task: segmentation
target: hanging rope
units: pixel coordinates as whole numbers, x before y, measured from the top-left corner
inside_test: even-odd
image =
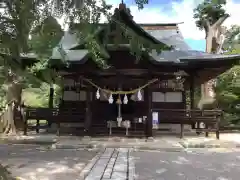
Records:
[[[157,81],[159,80],[156,78],[149,81],[144,85],[139,87],[139,88],[133,90],[127,91],[120,91],[122,90],[115,91],[108,89],[101,88],[101,87],[91,81],[91,80],[81,77],[82,79],[83,80],[88,83],[92,85],[94,87],[106,93],[113,94],[121,94],[119,95],[123,94],[121,95],[128,94],[133,94],[150,85]]]

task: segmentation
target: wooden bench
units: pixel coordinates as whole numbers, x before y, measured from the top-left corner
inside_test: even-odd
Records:
[[[45,127],[40,126],[40,120],[46,120],[51,124],[57,124],[57,135],[60,135],[60,128],[61,123],[84,123],[85,119],[85,112],[80,111],[75,109],[69,109],[49,108],[33,108],[25,107],[24,110],[24,116],[23,114],[24,120],[24,134],[27,135],[27,129],[32,128],[36,129],[36,132],[39,133],[39,129],[49,128],[49,126],[43,126]],[[36,127],[28,126],[28,121],[31,120],[37,120]]]
[[[27,135],[27,130],[30,129],[35,129],[38,134],[39,132],[39,130],[42,129],[49,127],[47,125],[43,126],[40,126],[40,120],[47,120],[53,116],[52,113],[51,109],[47,108],[35,108],[25,107],[21,109],[23,110],[23,111],[24,129],[24,135]],[[29,126],[29,121],[32,120],[36,120],[36,126]]]
[[[191,110],[190,117],[191,115],[191,121],[193,121],[197,126],[193,127],[195,128],[197,133],[204,132],[205,132],[207,138],[209,134],[209,132],[215,132],[216,134],[217,139],[219,139],[220,125],[220,121],[222,116],[222,112],[223,111],[215,109],[217,110]],[[200,127],[201,123],[205,124],[204,125],[204,127]]]
[[[157,112],[158,114],[158,120],[159,124],[180,124],[181,127],[180,138],[183,138],[183,128],[186,123],[188,125],[197,124],[197,127],[195,127],[197,133],[201,132],[205,132],[207,137],[209,132],[216,132],[216,136],[218,140],[219,138],[219,127],[220,119],[222,115],[222,111],[220,110],[194,110],[174,109],[152,109],[152,112]],[[206,127],[202,128],[199,125],[200,123],[204,123]]]
[[[183,130],[184,124],[188,124],[190,123],[189,119],[190,119],[189,115],[187,111],[183,109],[152,109],[152,112],[154,112],[158,113],[158,123],[161,124],[180,124],[181,131],[180,134],[180,138],[184,137],[183,136]]]

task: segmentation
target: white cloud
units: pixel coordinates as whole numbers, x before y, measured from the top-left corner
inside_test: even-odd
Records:
[[[172,12],[167,12],[163,10],[164,7],[149,8],[145,7],[144,9],[139,11],[136,6],[130,6],[131,12],[133,16],[135,21],[138,23],[170,23],[183,22],[185,23],[179,25],[179,27],[184,37],[186,38],[199,40],[200,39],[204,39],[205,35],[204,31],[200,31],[196,26],[195,24],[195,20],[193,18],[193,10],[197,5],[199,3],[204,0],[184,0],[181,2],[176,2],[172,3]],[[229,27],[234,24],[240,24],[239,12],[240,8],[240,2],[235,4],[232,0],[228,0],[228,3],[226,7],[227,12],[232,16],[223,24],[228,27]],[[118,6],[115,3],[114,7]]]

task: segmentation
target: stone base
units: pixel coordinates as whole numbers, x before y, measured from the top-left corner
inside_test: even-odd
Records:
[[[158,125],[154,125],[153,128],[153,129],[157,129],[161,130],[161,129],[172,132],[179,133],[180,133],[181,129],[180,124],[156,124]],[[184,125],[183,129],[184,129],[185,132],[190,132],[192,130],[191,125]]]

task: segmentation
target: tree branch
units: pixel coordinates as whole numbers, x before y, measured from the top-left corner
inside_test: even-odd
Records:
[[[229,14],[225,14],[225,15],[218,19],[212,26],[214,28],[218,27],[219,26],[229,17],[231,16]]]
[[[208,32],[211,26],[209,21],[206,19],[207,20],[203,20],[203,25],[206,32]]]
[[[208,33],[211,26],[209,21],[206,19],[204,20],[203,21],[203,25],[205,32],[206,37],[205,38],[208,36]]]

